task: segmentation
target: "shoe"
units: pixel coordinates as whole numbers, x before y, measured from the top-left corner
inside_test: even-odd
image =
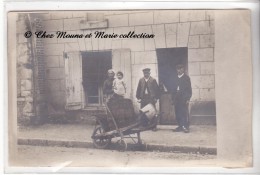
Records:
[[[180,127],[178,127],[174,129],[173,128],[173,132],[179,132],[183,131],[183,128],[179,126]]]
[[[189,133],[189,129],[187,129],[187,128],[183,126],[182,129],[184,133]]]

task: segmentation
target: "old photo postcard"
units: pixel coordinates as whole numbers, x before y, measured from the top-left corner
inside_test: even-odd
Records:
[[[16,167],[58,167],[57,172],[66,172],[67,167],[92,167],[96,168],[133,167],[145,168],[150,167],[168,168],[179,167],[252,167],[252,76],[250,10],[214,10],[202,9],[200,10],[132,10],[80,11],[17,11],[8,13],[8,65],[9,85],[8,148],[8,165]]]

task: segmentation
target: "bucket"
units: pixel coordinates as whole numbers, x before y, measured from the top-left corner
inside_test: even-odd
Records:
[[[153,120],[154,116],[158,113],[157,112],[153,104],[150,103],[148,104],[144,107],[141,109],[139,110],[142,111],[150,121],[152,118]]]

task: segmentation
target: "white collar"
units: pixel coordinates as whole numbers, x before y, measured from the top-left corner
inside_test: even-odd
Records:
[[[181,78],[184,74],[184,73],[180,75],[178,75],[178,78]]]
[[[150,78],[150,76],[146,79],[144,76],[145,81],[147,82]]]

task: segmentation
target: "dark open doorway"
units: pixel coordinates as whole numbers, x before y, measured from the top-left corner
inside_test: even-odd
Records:
[[[183,47],[179,48],[166,48],[156,49],[157,58],[158,60],[159,82],[160,89],[161,93],[160,102],[160,111],[163,112],[162,116],[160,119],[160,124],[176,124],[175,113],[172,103],[171,95],[173,91],[176,87],[177,76],[176,65],[181,63],[185,65],[186,69],[185,69],[187,72],[188,58],[188,48],[186,47]]]
[[[112,55],[111,51],[102,51],[100,52],[83,52],[82,55],[82,66],[83,72],[82,70],[83,78],[83,85],[85,97],[85,106],[101,106],[103,103],[103,92],[102,90],[104,81],[105,81],[107,74],[107,70],[112,68]]]

